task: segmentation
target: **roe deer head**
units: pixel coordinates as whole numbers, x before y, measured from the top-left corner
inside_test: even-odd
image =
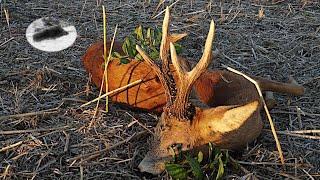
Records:
[[[211,142],[216,146],[221,148],[234,149],[240,148],[256,138],[261,133],[262,125],[260,114],[261,103],[257,92],[251,92],[251,97],[247,97],[235,96],[228,100],[235,103],[233,105],[216,107],[208,109],[201,109],[192,105],[189,101],[189,96],[192,86],[206,69],[210,63],[211,57],[212,42],[214,38],[214,22],[211,20],[210,29],[206,41],[203,54],[197,65],[190,71],[182,67],[177,56],[174,45],[170,42],[171,36],[169,33],[169,9],[167,8],[165,14],[162,30],[163,30],[160,51],[160,58],[163,64],[159,66],[137,45],[137,50],[154,71],[157,75],[164,88],[167,101],[159,122],[156,128],[156,134],[153,140],[151,149],[139,165],[139,170],[155,174],[159,174],[164,170],[165,162],[171,159],[175,152],[172,149],[179,151],[187,151]],[[176,71],[180,83],[176,83],[169,68],[169,51],[170,49],[172,63]]]

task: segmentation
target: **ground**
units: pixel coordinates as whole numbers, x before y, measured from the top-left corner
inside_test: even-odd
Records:
[[[139,173],[137,166],[148,149],[148,138],[151,136],[146,129],[152,130],[157,122],[157,116],[149,113],[139,112],[111,103],[109,113],[103,113],[103,103],[99,106],[100,111],[93,120],[95,104],[81,109],[81,104],[98,96],[98,91],[89,81],[88,75],[84,70],[80,60],[90,44],[102,39],[101,3],[105,5],[108,13],[108,35],[111,37],[117,23],[119,27],[117,37],[120,41],[139,24],[146,26],[160,26],[163,16],[151,17],[161,12],[165,5],[156,10],[159,1],[138,1],[130,0],[101,2],[91,0],[78,2],[64,1],[12,1],[8,0],[1,3],[0,41],[0,172],[4,179],[140,179],[169,179],[167,172],[157,176]],[[216,36],[214,45],[219,51],[211,68],[221,68],[222,64],[235,68],[245,73],[264,77],[269,74],[273,80],[286,81],[288,76],[292,76],[297,82],[306,88],[306,92],[303,96],[295,97],[284,95],[276,95],[278,106],[271,111],[275,126],[278,132],[286,164],[282,167],[268,121],[265,117],[264,130],[257,140],[246,147],[240,156],[235,157],[241,168],[228,167],[224,178],[238,178],[251,173],[259,179],[282,179],[286,178],[299,179],[320,179],[320,133],[296,134],[296,130],[320,130],[320,98],[319,94],[320,84],[320,2],[311,0],[287,1],[210,1],[190,0],[176,2],[172,7],[171,30],[177,32],[188,32],[189,36],[181,43],[185,48],[183,55],[196,62],[200,57],[210,20],[214,19],[216,23]],[[78,35],[75,45],[65,50],[54,53],[41,52],[28,44],[25,37],[25,31],[30,22],[45,16],[51,16],[64,19],[76,26]],[[9,25],[7,24],[4,9],[8,10],[9,18]],[[164,2],[168,6],[175,1]]]

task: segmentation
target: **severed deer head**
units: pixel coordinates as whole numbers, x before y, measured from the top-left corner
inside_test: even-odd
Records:
[[[198,63],[191,71],[187,71],[180,63],[181,58],[177,56],[175,48],[172,42],[178,35],[169,34],[169,9],[167,8],[165,14],[162,30],[163,30],[160,51],[160,57],[162,64],[160,65],[149,57],[138,45],[137,50],[154,71],[157,75],[165,91],[167,102],[164,108],[159,122],[156,128],[156,134],[152,142],[151,149],[139,165],[139,170],[155,174],[159,174],[165,169],[165,162],[170,160],[177,150],[186,151],[211,142],[216,146],[222,148],[235,149],[244,146],[249,142],[253,140],[259,135],[262,128],[262,124],[259,112],[261,107],[260,98],[245,101],[241,104],[237,104],[229,106],[221,106],[208,109],[203,109],[196,107],[189,102],[189,96],[193,85],[199,77],[207,68],[211,61],[212,42],[214,38],[215,24],[211,20],[210,29],[206,41],[203,54]],[[176,83],[169,68],[170,58],[175,69],[179,83]]]

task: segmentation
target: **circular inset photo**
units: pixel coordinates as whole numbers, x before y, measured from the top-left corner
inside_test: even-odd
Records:
[[[32,22],[28,27],[26,31],[26,37],[29,43],[34,47],[40,50],[48,52],[55,52],[63,50],[69,47],[75,42],[77,35],[76,28],[72,25],[61,20],[55,19],[57,18],[47,17],[43,17]]]

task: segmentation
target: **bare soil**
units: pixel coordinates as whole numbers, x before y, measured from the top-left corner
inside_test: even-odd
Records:
[[[157,122],[157,116],[148,113],[135,111],[111,103],[109,113],[103,113],[104,103],[99,106],[100,110],[94,119],[95,105],[79,108],[83,103],[97,97],[98,91],[89,81],[88,74],[84,71],[80,59],[90,44],[102,39],[102,28],[101,3],[106,6],[108,14],[108,35],[112,36],[115,26],[119,25],[117,37],[120,41],[139,24],[152,27],[161,25],[163,13],[152,20],[151,16],[164,10],[165,5],[156,10],[158,2],[126,0],[118,1],[45,1],[7,0],[5,5],[3,0],[1,5],[0,38],[0,172],[3,179],[170,179],[166,172],[156,177],[138,172],[137,165],[148,149],[148,139],[151,135],[146,129],[152,130]],[[221,68],[222,64],[235,68],[245,73],[264,77],[268,75],[279,81],[287,81],[287,77],[291,76],[300,84],[306,88],[306,94],[300,97],[293,97],[285,95],[276,95],[278,106],[271,111],[279,137],[286,161],[285,165],[281,166],[277,150],[267,119],[261,136],[245,148],[240,156],[234,157],[242,168],[227,167],[225,179],[238,178],[251,174],[260,179],[320,179],[320,133],[296,133],[283,131],[310,130],[320,130],[320,124],[320,62],[320,5],[318,1],[304,0],[286,2],[274,0],[270,1],[215,1],[189,0],[180,1],[173,6],[171,11],[172,17],[171,30],[175,32],[188,32],[189,36],[181,42],[185,48],[183,55],[195,62],[199,59],[211,19],[216,20],[216,36],[214,45],[220,52],[215,59],[211,68]],[[74,45],[66,50],[54,53],[41,52],[28,44],[25,37],[25,31],[30,22],[45,16],[51,16],[66,20],[77,27],[78,37]],[[8,10],[10,16],[9,27],[6,21],[4,9]],[[163,3],[168,6],[175,1]]]

